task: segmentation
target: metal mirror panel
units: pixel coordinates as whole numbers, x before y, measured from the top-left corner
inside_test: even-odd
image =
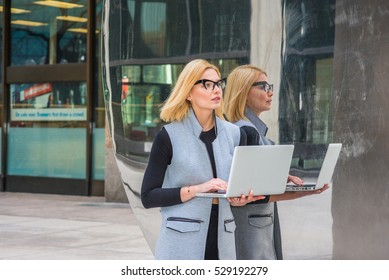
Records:
[[[389,175],[387,171],[389,164],[389,148],[388,109],[389,105],[387,91],[388,87],[389,31],[387,27],[389,20],[389,2],[384,0],[366,1],[357,0],[353,1],[338,0],[336,4],[336,25],[334,61],[334,127],[333,132],[335,140],[343,142],[345,147],[334,183],[339,187],[333,189],[332,209],[334,222],[333,229],[334,250],[332,255],[336,259],[382,259],[387,260],[389,256],[389,246],[387,237],[389,233]]]
[[[344,146],[335,174],[332,189],[321,195],[279,203],[283,240],[285,259],[321,259],[363,257],[388,257],[387,246],[380,246],[383,234],[378,234],[380,220],[388,233],[389,224],[383,214],[388,208],[388,199],[384,188],[389,180],[378,179],[388,165],[387,157],[375,159],[389,148],[384,142],[386,98],[384,92],[386,81],[383,75],[388,52],[381,47],[386,44],[387,32],[383,27],[388,20],[388,5],[384,0],[371,2],[338,0],[267,0],[263,1],[249,0],[230,1],[214,0],[176,0],[166,1],[121,0],[104,2],[102,55],[104,92],[107,116],[115,153],[126,194],[152,251],[159,231],[160,221],[159,209],[144,209],[140,201],[140,187],[154,136],[163,124],[159,118],[159,104],[165,100],[184,65],[194,58],[208,59],[219,67],[224,77],[237,65],[251,63],[264,69],[275,86],[272,109],[261,117],[269,127],[268,137],[280,144],[292,143],[296,146],[290,173],[317,177],[328,143],[341,141]],[[366,190],[367,182],[373,182],[381,191],[374,195]],[[376,237],[380,240],[374,251],[366,250],[368,242]],[[378,201],[377,219],[371,219],[373,210],[366,209]],[[359,230],[368,219],[373,230],[363,233]],[[358,194],[347,195],[354,186],[358,186]],[[366,241],[356,247],[359,237]],[[365,177],[366,162],[371,164]],[[349,216],[358,212],[358,219]],[[356,236],[345,242],[350,235]],[[365,206],[357,211],[356,206]]]

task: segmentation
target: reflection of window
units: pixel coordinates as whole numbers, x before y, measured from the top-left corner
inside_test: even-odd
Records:
[[[159,109],[161,102],[165,100],[169,93],[173,77],[177,75],[177,66],[170,65],[136,65],[124,66],[121,68],[122,72],[121,81],[121,116],[123,128],[123,136],[134,141],[152,141],[160,126]]]
[[[160,58],[186,56],[196,54],[208,54],[212,53],[216,56],[222,58],[229,56],[231,52],[243,54],[249,50],[250,44],[250,33],[241,31],[250,29],[251,0],[229,0],[228,3],[224,0],[193,1],[171,0],[162,0],[156,1],[148,0],[130,1],[121,1],[121,8],[111,7],[110,26],[123,26],[127,28],[110,31],[121,32],[110,43],[111,59],[116,60],[139,58]]]
[[[122,81],[124,85],[130,83],[140,83],[142,78],[142,75],[141,70],[142,72],[141,66],[137,65],[132,65],[130,66],[123,66],[120,70],[118,67],[118,71],[120,71],[121,70],[123,74],[121,80]]]
[[[171,84],[173,79],[172,75],[173,75],[174,70],[172,65],[145,65],[144,67],[143,65],[144,72],[143,81],[147,83],[169,84]]]
[[[144,2],[146,3],[142,3],[141,12],[142,10],[141,19],[141,29],[142,39],[144,42],[156,56],[163,56],[165,52],[165,44],[164,44],[166,37],[166,21],[167,17],[166,8],[166,3],[160,3],[156,2],[152,3]]]
[[[134,85],[128,87],[126,92],[123,96],[121,105],[122,111],[122,118],[124,130],[124,135],[130,139],[137,141],[153,140],[155,131],[152,131],[160,124],[159,115],[159,111],[160,97],[166,95],[166,93],[162,93],[164,86],[150,85]]]
[[[285,53],[284,51],[281,91],[285,93],[284,98],[280,98],[280,143],[298,142],[319,144],[332,142],[332,128],[330,119],[332,118],[332,71],[334,36],[335,1],[331,0],[317,1],[285,1]]]
[[[123,131],[122,132],[124,137],[133,141],[152,141],[160,126],[159,111],[159,106],[163,100],[165,100],[170,91],[170,85],[172,81],[171,65],[149,65],[145,66],[135,65],[123,66],[121,69],[122,75],[119,83],[121,91],[121,97],[120,102]]]

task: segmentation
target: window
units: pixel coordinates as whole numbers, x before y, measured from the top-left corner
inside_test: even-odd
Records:
[[[85,179],[86,173],[85,169],[86,165],[86,112],[85,83],[38,83],[34,84],[10,84],[11,95],[10,126],[8,133],[8,166],[7,174],[12,175],[66,178],[79,179]]]
[[[87,0],[78,1],[74,0],[65,2],[55,1],[33,1],[13,0],[11,3],[11,31],[12,35],[11,42],[11,65],[35,65],[86,62],[86,35],[87,31],[86,26],[88,20],[87,15]]]

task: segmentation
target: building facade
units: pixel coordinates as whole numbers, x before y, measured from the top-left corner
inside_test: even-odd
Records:
[[[2,44],[1,53],[1,172],[1,190],[27,192],[82,195],[104,195],[105,161],[105,118],[104,101],[101,86],[100,56],[99,52],[102,1],[49,1],[1,0],[0,8]]]

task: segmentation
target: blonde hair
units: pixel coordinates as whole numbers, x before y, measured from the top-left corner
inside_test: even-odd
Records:
[[[180,121],[187,116],[191,105],[187,98],[196,81],[200,80],[205,70],[210,69],[214,69],[217,73],[219,77],[221,76],[220,72],[216,66],[203,59],[197,59],[188,63],[181,72],[175,85],[166,101],[162,105],[160,114],[160,118],[165,122]],[[218,117],[223,118],[222,110],[222,106],[214,111]]]
[[[236,68],[228,75],[227,82],[224,94],[223,112],[226,117],[228,121],[233,122],[243,119],[247,120],[244,114],[247,101],[247,97],[253,83],[255,83],[260,75],[263,74],[267,75],[265,71],[259,68],[252,65],[241,65]]]

